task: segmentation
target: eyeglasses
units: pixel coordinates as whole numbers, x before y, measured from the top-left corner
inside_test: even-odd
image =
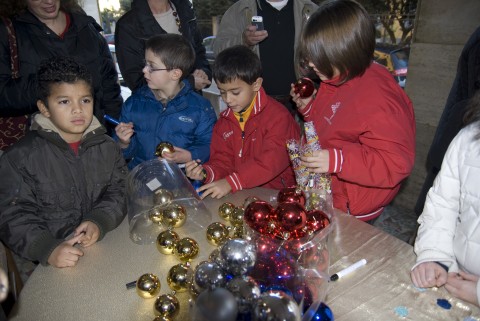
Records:
[[[151,65],[146,62],[144,62],[144,67],[145,67],[147,72],[150,73],[152,73],[156,71],[169,71],[173,69],[174,68],[153,68]]]

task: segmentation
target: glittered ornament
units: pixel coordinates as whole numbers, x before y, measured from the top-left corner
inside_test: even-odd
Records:
[[[175,232],[169,229],[170,230],[162,231],[158,236],[156,242],[157,249],[158,249],[160,253],[169,255],[173,253],[175,246],[176,242],[180,239],[179,235]]]
[[[156,206],[149,210],[148,215],[149,218],[153,223],[158,224],[160,225],[162,222],[162,208],[158,206]]]
[[[167,283],[171,289],[177,292],[184,292],[188,290],[191,281],[193,276],[193,272],[190,267],[189,263],[181,263],[171,267],[168,273],[167,278]]]
[[[237,318],[238,310],[236,300],[233,294],[221,287],[218,287],[212,290],[208,290],[201,292],[197,298],[193,311],[193,316],[192,320],[199,321],[235,321]]]
[[[175,248],[174,253],[181,261],[188,261],[193,259],[197,256],[199,251],[199,247],[198,243],[194,240],[188,237],[186,237],[181,239],[175,244]]]
[[[230,218],[230,217],[235,209],[235,205],[231,203],[227,202],[221,205],[218,210],[218,213],[221,218],[228,221]]]
[[[220,251],[220,255],[225,263],[224,269],[229,273],[235,276],[242,275],[246,274],[254,265],[256,260],[256,253],[255,246],[247,240],[241,239],[233,239],[226,242],[222,247]]]
[[[232,238],[243,238],[244,234],[244,231],[243,226],[232,226],[234,227],[230,228],[230,234]]]
[[[206,237],[209,243],[215,246],[222,244],[228,239],[229,235],[229,231],[226,225],[222,223],[218,222],[215,222],[210,224],[207,228],[206,233]]]
[[[156,189],[153,196],[155,206],[156,205],[166,205],[170,204],[174,197],[173,193],[168,190],[164,189]]]
[[[308,230],[314,231],[314,232],[322,230],[330,224],[330,221],[327,214],[324,212],[320,210],[309,210],[306,215],[307,219],[306,223]]]
[[[306,197],[304,191],[298,188],[294,187],[287,187],[289,188],[284,188],[280,190],[277,196],[277,201],[278,203],[287,202],[295,202],[299,203],[304,206],[305,206],[306,201]]]
[[[235,296],[237,303],[239,313],[247,313],[252,309],[255,302],[260,296],[260,288],[256,281],[252,277],[246,276],[237,276],[230,280],[227,284],[226,288]]]
[[[174,153],[175,151],[174,147],[171,143],[167,142],[160,142],[156,147],[155,156],[160,157],[162,157],[164,152],[170,153]]]
[[[174,295],[170,294],[163,294],[158,297],[155,301],[154,306],[154,310],[155,314],[170,320],[175,317],[179,313],[180,309],[180,304],[178,299]]]
[[[177,228],[183,226],[186,221],[187,215],[186,209],[182,205],[176,204],[171,204],[162,210],[162,216],[161,214],[162,220],[161,218],[162,223],[168,226]]]
[[[221,267],[215,263],[207,261],[204,261],[199,263],[195,269],[194,276],[195,283],[202,289],[212,289],[218,287],[224,287],[226,280],[224,273]]]
[[[314,92],[315,88],[313,81],[310,79],[305,77],[303,78],[298,79],[294,85],[294,92],[300,96],[300,98],[306,98],[312,96],[313,92]]]
[[[236,207],[230,217],[230,223],[234,226],[238,227],[243,225],[244,217],[244,213],[245,211],[243,207]]]
[[[220,249],[214,249],[210,254],[208,258],[208,261],[213,262],[217,264],[223,269],[225,263],[220,254]]]
[[[256,303],[252,315],[252,321],[301,321],[301,311],[294,299],[282,291],[267,291],[262,294]]]
[[[294,202],[284,202],[278,204],[274,212],[274,219],[283,230],[290,233],[298,229],[302,229],[306,224],[306,211],[304,207],[300,203]]]
[[[137,293],[140,297],[148,299],[151,298],[155,297],[159,292],[161,287],[160,282],[157,276],[153,274],[149,273],[140,276],[136,282],[136,289]]]
[[[244,219],[247,224],[253,229],[263,234],[267,234],[270,229],[269,223],[270,224],[272,218],[273,208],[270,204],[264,201],[254,201],[247,206],[244,213]]]

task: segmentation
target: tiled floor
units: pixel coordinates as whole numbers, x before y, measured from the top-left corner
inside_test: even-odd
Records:
[[[396,237],[410,244],[417,229],[417,216],[412,210],[393,205],[390,205],[385,208],[384,213],[378,218],[374,224],[375,226]]]

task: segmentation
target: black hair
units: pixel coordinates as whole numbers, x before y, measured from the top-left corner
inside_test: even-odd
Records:
[[[72,84],[82,80],[89,85],[91,93],[93,94],[92,76],[91,75],[85,66],[75,61],[75,58],[63,56],[58,56],[44,61],[41,63],[37,72],[37,98],[43,102],[47,107],[48,98],[51,92],[52,85],[56,84],[67,83]]]
[[[254,52],[245,46],[240,45],[236,45],[220,52],[215,59],[213,70],[213,76],[216,81],[220,83],[228,83],[234,81],[235,79],[239,79],[250,85],[254,83],[262,74],[262,68],[260,60]]]
[[[189,41],[183,36],[176,34],[163,34],[154,36],[148,39],[146,43],[145,49],[153,52],[155,56],[159,57],[167,69],[180,69],[182,72],[181,80],[182,80],[189,76],[192,71],[195,61],[195,53],[193,48]]]
[[[298,51],[298,56],[300,60],[300,65],[310,62],[326,77],[332,78],[334,74],[334,68],[338,69],[340,76],[340,84],[363,74],[372,62],[375,45],[375,27],[367,11],[358,3],[352,0],[328,0],[321,3],[320,7],[311,16],[303,30]]]

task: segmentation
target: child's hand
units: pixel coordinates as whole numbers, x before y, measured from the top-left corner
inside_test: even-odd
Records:
[[[426,262],[418,265],[411,272],[411,278],[415,286],[423,288],[429,288],[434,286],[439,287],[443,285],[447,282],[447,271],[442,267],[438,264],[434,262]]]
[[[327,173],[329,169],[329,154],[328,150],[320,150],[318,151],[314,151],[311,156],[301,156],[300,158],[302,162],[301,164],[307,167],[307,168],[309,172],[322,173]]]
[[[201,196],[202,200],[203,199],[208,195],[209,195],[213,198],[215,198],[219,199],[225,196],[231,192],[231,187],[229,183],[228,183],[226,179],[222,179],[217,181],[204,185],[197,189],[197,191],[199,194],[203,192]]]
[[[452,295],[463,300],[474,304],[478,306],[477,290],[477,284],[480,276],[478,276],[461,271],[458,273],[448,273],[448,278],[445,287]]]
[[[129,144],[132,136],[134,133],[133,123],[125,123],[121,122],[120,124],[115,127],[115,131],[117,136],[118,136],[120,145],[122,148],[126,148]]]
[[[92,245],[97,242],[98,238],[99,238],[100,232],[98,226],[94,223],[90,221],[84,221],[75,229],[74,234],[75,237],[80,236],[82,236],[78,242],[80,244],[84,247],[87,247]]]
[[[186,163],[192,160],[191,152],[189,152],[189,151],[176,146],[174,146],[174,150],[175,150],[173,153],[165,152],[162,153],[162,158],[176,163],[180,163],[181,164]]]
[[[314,98],[316,94],[317,90],[316,88],[313,93],[310,97],[305,98],[301,98],[300,95],[295,93],[294,85],[292,82],[291,87],[290,94],[292,98],[292,100],[296,105],[299,110],[301,110],[307,106]]]
[[[79,243],[83,236],[83,234],[79,234],[70,239],[63,242],[55,248],[48,258],[48,263],[53,266],[60,268],[68,267],[72,267],[76,265],[80,257],[84,255],[83,251],[78,248],[74,247],[75,244]]]
[[[203,167],[200,163],[201,162],[198,158],[197,160],[187,162],[185,168],[186,172],[186,176],[193,180],[199,180],[203,181],[204,179],[203,172],[204,168]]]

